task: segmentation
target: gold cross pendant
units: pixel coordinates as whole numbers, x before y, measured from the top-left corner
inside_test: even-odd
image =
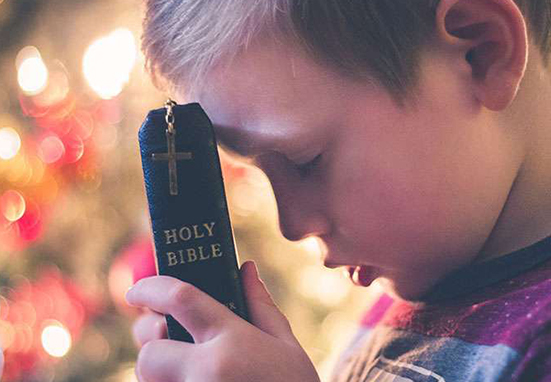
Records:
[[[192,152],[176,152],[175,145],[175,138],[176,130],[172,130],[172,133],[168,128],[166,131],[167,147],[168,153],[153,153],[151,158],[155,161],[164,160],[168,161],[169,179],[169,187],[170,195],[178,195],[177,167],[177,161],[186,159],[187,160],[192,159]]]

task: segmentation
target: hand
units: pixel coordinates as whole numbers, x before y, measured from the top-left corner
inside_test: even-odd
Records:
[[[134,331],[138,341],[144,344],[139,354],[135,372],[141,382],[319,382],[319,378],[311,362],[293,334],[288,321],[276,306],[259,277],[254,263],[246,261],[241,270],[242,282],[251,320],[254,326],[236,315],[223,305],[193,286],[168,276],[156,276],[140,280],[127,294],[127,300],[132,305],[149,308],[163,314],[170,314],[184,326],[193,336],[195,344],[162,339],[165,329],[159,323],[159,315],[149,314],[138,321]],[[149,324],[151,329],[146,329]]]
[[[4,359],[3,351],[0,347],[0,380],[1,378],[1,377],[3,373]]]

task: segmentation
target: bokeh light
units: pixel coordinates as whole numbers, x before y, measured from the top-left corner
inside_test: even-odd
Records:
[[[54,357],[63,357],[68,353],[71,347],[72,343],[71,333],[60,323],[56,321],[50,321],[44,328],[41,335],[41,342],[44,349],[47,353]]]
[[[18,220],[22,217],[25,212],[26,208],[26,203],[24,198],[18,191],[14,190],[8,190],[1,196],[0,201],[0,210],[3,216],[10,222],[14,222]]]
[[[18,352],[28,352],[32,345],[33,341],[33,335],[32,328],[28,324],[15,322],[13,324],[15,332],[15,336],[14,341],[12,345],[12,350]]]
[[[317,265],[312,265],[303,268],[300,274],[299,284],[301,293],[306,297],[317,300],[320,303],[327,306],[335,306],[342,302],[347,296],[351,289],[352,285],[342,274],[339,270],[334,270],[324,269]]]
[[[39,238],[43,230],[43,226],[42,215],[41,211],[37,204],[32,200],[28,200],[26,204],[25,212],[21,218],[17,220],[17,225],[19,233],[19,238],[27,242],[32,242]]]
[[[77,110],[72,114],[73,120],[72,131],[77,135],[83,140],[88,139],[91,135],[94,129],[94,124],[95,122],[92,116],[88,111],[84,110]]]
[[[28,167],[32,173],[32,177],[28,180],[30,185],[35,185],[39,183],[43,178],[45,170],[45,166],[43,162],[36,156],[30,156],[28,159]]]
[[[2,382],[36,381],[72,381],[137,382],[133,369],[138,349],[134,348],[130,330],[133,319],[141,311],[126,304],[125,292],[136,280],[156,273],[136,132],[147,111],[161,106],[165,96],[153,87],[143,68],[145,56],[138,54],[139,10],[123,0],[99,0],[77,7],[72,0],[61,0],[58,7],[44,6],[43,2],[24,1],[25,6],[14,6],[17,2],[4,2],[10,11],[0,15],[0,22],[9,20],[18,38],[9,39],[10,28],[5,28],[7,44],[1,44],[7,66],[0,76],[0,172],[0,260],[4,264],[0,290],[0,342],[5,358]],[[348,313],[361,311],[364,299],[338,270],[324,270],[319,262],[320,250],[315,238],[293,243],[286,242],[277,228],[277,211],[269,181],[260,170],[224,158],[221,152],[224,181],[241,262],[252,259],[256,260],[267,286],[295,327],[299,339],[316,367],[336,345],[334,340],[355,323]],[[325,319],[329,311],[336,312]]]
[[[53,135],[48,135],[40,142],[38,154],[44,163],[49,164],[55,163],[62,158],[65,152],[65,148],[63,143],[57,136]]]
[[[0,320],[0,340],[2,344],[2,348],[5,350],[9,348],[12,344],[15,338],[15,331],[11,323],[3,320]]]
[[[310,256],[315,259],[321,259],[324,254],[327,250],[322,240],[317,237],[312,236],[307,238],[300,241],[300,245],[306,252]]]
[[[83,350],[85,356],[90,362],[100,364],[106,362],[109,356],[110,352],[110,345],[108,339],[99,331],[92,328],[85,332],[85,336],[80,340],[87,345]]]
[[[108,281],[109,288],[113,299],[117,306],[125,309],[127,305],[125,298],[126,293],[128,290],[134,283],[131,265],[127,258],[114,262],[109,274]]]
[[[108,35],[97,40],[90,45],[84,54],[83,63],[83,73],[90,86],[97,94],[100,98],[107,99],[113,98],[121,92],[124,86],[128,81],[131,72],[136,60],[137,52],[136,43],[133,35],[127,28],[119,28]]]
[[[46,86],[48,81],[48,70],[37,48],[29,46],[22,49],[19,53],[16,59],[16,64],[18,75],[18,82],[20,87],[26,94],[31,95],[37,94],[43,90]]]
[[[76,134],[70,134],[63,138],[63,141],[65,149],[65,163],[72,163],[76,162],[81,158],[84,153],[84,144],[81,138]]]
[[[44,89],[32,100],[37,106],[45,107],[56,104],[64,100],[69,93],[70,88],[69,84],[69,80],[67,75],[59,63],[58,65],[56,65],[62,69],[52,70],[49,71],[48,82]]]
[[[17,155],[17,156],[11,159],[8,164],[5,174],[5,176],[8,182],[14,184],[18,182],[22,177],[23,173],[24,174],[27,163],[25,156],[21,155]]]
[[[19,135],[16,130],[10,127],[5,127],[0,129],[0,158],[5,160],[9,160],[17,155],[21,147],[21,139]]]
[[[129,367],[122,372],[121,377],[121,382],[138,382],[138,380],[135,373],[134,367]]]

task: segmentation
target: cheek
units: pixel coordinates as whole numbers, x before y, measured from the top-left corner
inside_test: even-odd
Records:
[[[514,177],[514,173],[507,157],[507,144],[501,144],[499,138],[482,130],[463,126],[460,134],[442,130],[408,135],[389,131],[388,136],[370,137],[377,145],[360,150],[357,146],[359,141],[368,142],[365,137],[349,140],[341,149],[341,161],[334,164],[330,172],[329,203],[340,243],[345,251],[390,268],[401,267],[449,266],[455,261],[464,262],[466,257],[476,255],[492,229],[504,203]],[[418,126],[408,126],[407,129],[414,129]]]

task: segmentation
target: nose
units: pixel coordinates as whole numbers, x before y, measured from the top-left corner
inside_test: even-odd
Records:
[[[293,163],[284,156],[279,154],[263,155],[258,163],[269,179],[273,189],[277,204],[280,230],[285,238],[292,241],[297,241],[310,236],[319,236],[328,234],[330,230],[330,223],[324,212],[324,202],[323,188],[316,179],[301,178]]]
[[[278,191],[274,187],[274,191],[278,207],[279,225],[282,235],[287,239],[291,241],[298,241],[311,236],[319,236],[326,235],[329,230],[329,225],[325,217],[319,212],[309,208],[306,204],[297,201],[301,199],[296,192],[291,199]]]

